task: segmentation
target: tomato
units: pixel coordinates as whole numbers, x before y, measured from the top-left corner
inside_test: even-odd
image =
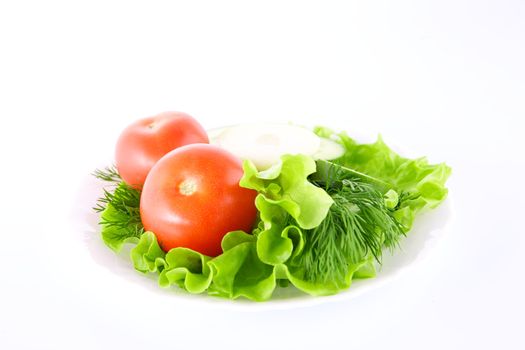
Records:
[[[143,184],[149,171],[160,158],[172,150],[184,145],[195,143],[209,143],[208,137],[206,132],[200,124],[192,117],[182,112],[166,112],[155,116],[139,120],[127,127],[121,134],[117,142],[115,155],[116,167],[123,180],[128,184],[136,188],[140,188]]]
[[[216,146],[205,144],[196,144],[181,147],[165,155],[154,165],[147,177],[142,190],[140,202],[140,214],[145,229],[154,232],[162,249],[166,251],[176,247],[186,247],[210,256],[218,256],[221,252],[221,240],[226,233],[236,230],[250,232],[255,221],[257,212],[254,202],[258,192],[238,186],[243,173],[241,160],[228,152]]]

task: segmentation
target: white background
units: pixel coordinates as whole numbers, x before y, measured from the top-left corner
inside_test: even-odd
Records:
[[[523,213],[525,208],[523,139],[525,110],[525,1],[401,1],[242,1],[188,2],[38,1],[4,1],[0,3],[0,150],[1,154],[0,339],[1,349],[239,348],[254,349],[346,347],[364,349],[522,349],[525,306]],[[167,110],[180,110],[192,114],[207,128],[252,120],[293,121],[307,125],[322,124],[375,137],[379,133],[410,156],[428,155],[432,162],[445,161],[453,167],[449,199],[437,218],[447,222],[438,241],[425,259],[382,286],[349,298],[325,298],[318,302],[275,307],[218,302],[159,291],[154,282],[129,271],[129,264],[105,249],[94,232],[90,208],[98,194],[89,172],[112,161],[113,147],[120,130],[133,120]]]

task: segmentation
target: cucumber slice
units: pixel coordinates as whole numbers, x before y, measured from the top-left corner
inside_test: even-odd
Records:
[[[339,143],[330,139],[321,137],[320,140],[320,146],[317,152],[313,156],[314,159],[331,160],[336,159],[342,156],[345,152],[344,147]]]

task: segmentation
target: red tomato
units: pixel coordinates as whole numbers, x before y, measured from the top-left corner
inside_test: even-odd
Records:
[[[176,247],[186,247],[210,256],[217,256],[222,252],[221,241],[224,235],[230,231],[239,230],[250,232],[255,221],[257,212],[254,202],[258,192],[238,186],[243,173],[241,161],[229,152],[212,145],[196,144],[182,147],[172,151],[158,161],[148,175],[141,194],[140,212],[144,228],[155,233],[164,252]]]
[[[139,120],[126,128],[119,137],[116,148],[115,160],[118,171],[124,181],[135,188],[139,188],[143,185],[147,175],[155,163],[163,156],[172,150],[185,145],[195,143],[209,143],[208,137],[206,132],[200,124],[192,117],[182,112],[166,112],[155,116]]]

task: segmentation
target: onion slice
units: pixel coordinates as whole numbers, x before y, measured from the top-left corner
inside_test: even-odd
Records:
[[[208,131],[210,143],[225,149],[242,159],[247,159],[252,161],[259,170],[263,170],[279,162],[281,156],[285,154],[302,154],[310,156],[315,159],[334,159],[340,156],[344,153],[343,147],[334,141],[324,138],[319,137],[309,129],[299,126],[284,124],[260,123],[255,123],[251,124],[243,124],[216,129]]]

